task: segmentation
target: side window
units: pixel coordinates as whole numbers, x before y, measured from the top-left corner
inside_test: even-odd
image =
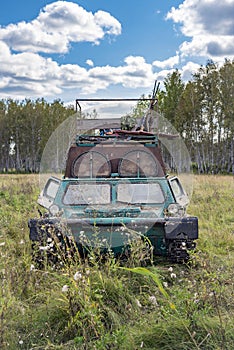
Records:
[[[55,178],[50,178],[47,182],[44,188],[40,194],[38,200],[38,204],[39,204],[48,210],[51,205],[52,205],[57,193],[58,189],[60,185],[60,180]]]
[[[171,188],[177,203],[183,206],[184,206],[188,205],[189,201],[188,197],[183,188],[182,185],[177,177],[169,180]]]
[[[60,183],[59,181],[52,179],[50,179],[47,183],[44,190],[44,195],[45,195],[54,199],[57,193]]]

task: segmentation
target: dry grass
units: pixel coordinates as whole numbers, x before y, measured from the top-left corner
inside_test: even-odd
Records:
[[[50,268],[40,271],[33,268],[31,260],[27,223],[29,218],[37,215],[36,199],[39,191],[37,175],[0,175],[0,276],[1,280],[0,299],[0,349],[64,349],[149,349],[179,349],[232,350],[234,346],[234,274],[233,270],[234,252],[234,179],[230,176],[195,176],[194,181],[194,190],[189,212],[199,217],[200,236],[197,250],[189,265],[170,265],[166,260],[155,259],[155,264],[140,274],[120,269],[112,257],[101,266],[94,262],[92,266],[77,263],[65,265],[64,268],[56,271]],[[166,294],[160,291],[157,281],[161,283]]]

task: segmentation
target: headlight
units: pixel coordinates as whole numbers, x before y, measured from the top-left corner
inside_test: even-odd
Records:
[[[54,204],[50,206],[52,207],[49,208],[49,210],[52,215],[56,215],[59,211],[60,210],[58,206]]]
[[[175,215],[179,213],[180,206],[178,204],[174,203],[175,204],[170,204],[167,209],[168,210],[168,214]]]
[[[167,215],[172,216],[180,216],[180,217],[185,215],[185,208],[184,208],[180,205],[176,203],[172,203],[174,204],[170,204],[167,209]]]

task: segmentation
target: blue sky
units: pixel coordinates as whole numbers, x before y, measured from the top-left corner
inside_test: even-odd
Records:
[[[209,58],[222,65],[225,58],[234,59],[234,0],[223,0],[220,4],[215,0],[118,0],[75,0],[71,1],[21,0],[7,0],[1,5],[0,24],[0,98],[38,98],[43,97],[49,101],[59,97],[66,102],[74,101],[78,97],[138,97],[143,93],[150,93],[155,79],[162,82],[166,75],[175,69],[179,69],[184,80],[188,80],[201,64],[205,64]]]

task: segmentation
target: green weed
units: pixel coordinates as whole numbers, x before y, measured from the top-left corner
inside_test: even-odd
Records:
[[[234,217],[233,210],[234,188],[233,178],[228,176],[195,176],[193,199],[189,208],[190,214],[199,216],[199,239],[196,252],[192,254],[189,264],[171,266],[166,259],[155,258],[154,263],[141,268],[142,252],[139,239],[131,245],[132,257],[123,265],[110,254],[103,260],[98,256],[97,252],[93,252],[91,262],[86,259],[81,260],[77,251],[72,259],[63,258],[59,269],[47,263],[43,269],[37,269],[31,258],[31,244],[29,240],[27,222],[29,218],[37,215],[36,199],[38,194],[37,177],[32,175],[0,175],[0,182],[0,330],[0,349],[48,350],[57,349],[69,350],[78,349],[117,349],[129,350],[142,349],[169,349],[232,350],[234,346],[234,274],[233,270],[234,250]]]

